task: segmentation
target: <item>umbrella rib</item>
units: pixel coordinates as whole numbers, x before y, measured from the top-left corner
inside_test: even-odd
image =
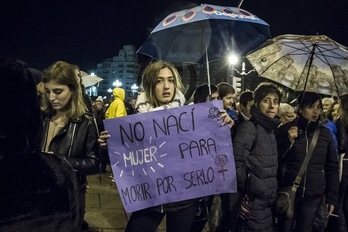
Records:
[[[324,58],[324,59],[320,57],[316,52],[314,55],[315,57],[324,63],[328,65],[330,64],[326,58],[324,57],[327,57],[345,60],[347,58],[341,55],[334,51],[338,49],[337,47],[333,47],[332,49],[327,49],[323,46],[317,43],[317,47],[320,52]],[[312,51],[311,50],[310,47],[301,41],[300,41],[303,46],[303,48],[299,48],[293,45],[291,45],[287,43],[283,43],[281,44],[290,48],[297,49],[293,51],[288,53],[288,54],[293,55],[302,55]],[[325,52],[330,52],[334,54],[332,55],[325,55],[324,56]],[[300,51],[301,51],[305,52],[303,54],[301,53],[297,54],[295,53]],[[323,52],[321,48],[325,48],[325,50]]]
[[[320,48],[325,48],[322,46],[318,46],[318,50],[320,51],[321,57],[316,54],[315,56],[324,63],[330,66],[330,62],[328,61],[327,57],[332,58],[345,60],[348,59],[339,54],[333,51],[337,50],[337,48],[329,49],[325,49],[324,51]],[[330,52],[334,54],[332,55],[325,55],[326,52]],[[337,56],[332,56],[335,55]]]
[[[260,76],[264,73],[274,65],[281,61],[285,56],[290,55],[307,55],[310,53],[306,52],[305,51],[307,50],[303,49],[298,49],[297,47],[291,46],[287,44],[283,43],[279,43],[282,45],[292,48],[297,49],[296,51],[290,52],[285,54],[281,56],[273,62],[267,66],[267,67],[263,72],[259,74]],[[298,54],[294,54],[294,52],[298,52],[300,50],[305,52],[304,53]],[[307,65],[309,58],[308,56],[306,63]],[[308,50],[310,51],[309,48]],[[305,47],[307,47],[306,45]]]
[[[295,46],[291,46],[289,45],[291,44],[281,43],[283,45],[297,50],[287,53],[277,60],[281,60],[284,56],[289,55],[306,55],[307,57],[306,63],[305,63],[304,67],[305,67],[310,63],[310,66],[312,62],[310,62],[311,58],[311,56],[313,61],[313,53],[315,49],[315,46],[316,45],[312,44],[314,47],[312,47],[312,49],[304,43],[301,40],[300,42],[303,46],[303,48],[299,48]],[[301,81],[300,77],[304,74],[305,68],[303,68],[302,71],[299,76],[298,81],[295,85],[296,87],[297,88]],[[302,91],[305,91],[307,83],[308,77],[310,71],[310,67],[309,66],[308,70],[304,87],[304,90]],[[299,51],[303,51],[305,53],[301,54],[295,54],[293,53],[297,52]],[[274,63],[276,63],[275,61]]]
[[[339,89],[337,85],[336,81],[334,81],[335,76],[331,65],[329,65],[330,70],[333,76],[333,83],[336,90],[337,95],[339,95]]]

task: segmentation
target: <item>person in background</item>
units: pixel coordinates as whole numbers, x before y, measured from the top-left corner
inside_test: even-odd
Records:
[[[329,114],[332,119],[330,119],[335,121],[339,118],[340,114],[340,105],[338,100],[336,101],[335,101],[329,111]]]
[[[323,121],[324,126],[328,128],[330,131],[332,135],[332,139],[333,138],[336,150],[338,152],[337,133],[336,121],[338,117],[339,113],[338,112],[339,108],[339,104],[337,100],[331,105],[332,106],[328,109],[327,113],[322,115],[323,117],[322,121]]]
[[[236,121],[236,122],[233,127],[233,132],[232,137],[234,137],[235,136],[235,132],[240,124],[245,121],[248,121],[251,117],[250,108],[254,105],[253,92],[249,90],[248,90],[241,93],[239,101],[239,109],[238,118]]]
[[[237,227],[238,223],[238,214],[240,203],[239,205],[240,197],[240,193],[226,193],[224,194],[220,194],[221,199],[221,203],[222,213],[220,225],[217,231],[222,232],[236,232],[240,229]],[[238,126],[242,123],[249,120],[251,118],[251,114],[250,109],[254,104],[253,91],[245,91],[241,93],[239,103],[239,109],[238,118],[235,122],[233,126],[232,133],[232,139],[236,134],[237,129],[238,131]]]
[[[250,119],[251,115],[250,110],[252,106],[253,104],[254,106],[253,92],[249,90],[245,91],[240,94],[239,102],[240,116],[243,117],[243,120],[240,121],[246,121]]]
[[[98,131],[95,118],[87,112],[86,106],[84,102],[80,82],[76,74],[76,66],[63,61],[57,61],[45,70],[42,81],[44,84],[46,92],[43,97],[43,104],[42,108],[44,112],[42,150],[46,152],[51,152],[55,154],[66,158],[74,169],[79,179],[79,188],[81,203],[81,217],[84,218],[85,208],[85,198],[87,175],[98,173],[99,169],[99,146],[97,141],[98,137]],[[88,223],[83,220],[82,229],[88,228]]]
[[[328,112],[335,100],[333,98],[329,97],[326,97],[321,100],[322,101],[322,105],[323,111],[326,115]]]
[[[113,91],[113,95],[114,99],[111,103],[107,108],[105,114],[105,119],[108,119],[120,117],[127,116],[127,111],[125,103],[125,90],[122,88],[114,88]],[[112,182],[115,182],[114,177],[112,172],[110,176]],[[103,154],[106,151],[102,151]]]
[[[193,102],[194,104],[199,103],[206,102],[212,100],[217,100],[221,99],[219,97],[218,89],[216,85],[210,85],[210,87],[211,97],[209,94],[209,88],[207,84],[204,84],[196,88],[195,93],[194,91]]]
[[[105,114],[106,108],[104,106],[104,102],[102,98],[97,98],[93,103],[93,112],[96,119],[96,120],[98,126],[98,130],[100,131],[104,131],[104,126],[103,121],[105,118]]]
[[[322,110],[322,102],[320,97],[317,93],[307,92],[303,92],[297,98],[299,113],[298,118],[290,122],[279,127],[277,134],[277,140],[279,159],[279,176],[278,174],[279,187],[285,187],[292,186],[303,162],[304,158],[307,154],[312,139],[315,131],[319,128],[320,132],[319,137],[310,160],[305,174],[296,193],[294,208],[294,215],[292,219],[288,219],[278,214],[278,231],[287,232],[293,231],[296,232],[303,232],[312,231],[316,214],[319,209],[325,195],[325,211],[327,211],[328,215],[332,214],[338,200],[339,170],[337,154],[332,136],[329,130],[321,124],[320,118],[320,114]]]
[[[115,88],[114,87],[113,92],[114,99],[107,109],[105,114],[105,118],[107,119],[120,117],[127,116],[127,113],[124,101],[125,101],[125,90],[122,88]]]
[[[4,58],[0,58],[0,85],[4,88],[0,92],[0,97],[5,100],[11,95],[11,103],[6,108],[6,113],[0,114],[0,184],[1,188],[0,195],[0,232],[31,232],[44,231],[67,232],[79,232],[81,223],[77,177],[69,162],[64,158],[54,154],[47,154],[40,151],[42,120],[40,107],[34,82],[32,78],[31,71],[27,68],[27,64],[19,60]]]
[[[277,161],[278,155],[275,135],[275,131],[280,123],[276,116],[278,110],[282,95],[278,87],[271,83],[263,82],[258,85],[253,94],[254,100],[254,105],[250,108],[251,115],[250,119],[240,124],[233,140],[233,148],[236,168],[238,187],[238,193],[249,197],[248,205],[250,209],[247,217],[242,217],[238,226],[241,231],[259,231],[270,232],[274,231],[272,207],[277,194],[277,173],[278,163]],[[232,215],[231,222],[235,223],[235,215]],[[231,227],[237,227],[235,224]]]
[[[348,95],[344,95],[339,98],[339,110],[338,115],[339,115],[336,119],[337,135],[338,149],[338,153],[340,157],[340,177],[339,194],[339,198],[337,207],[336,212],[338,215],[338,223],[335,225],[333,225],[332,231],[347,231],[348,213],[348,157],[347,153],[348,149]]]
[[[103,121],[105,119],[105,115],[106,109],[104,106],[104,102],[102,98],[98,98],[92,103],[94,116],[95,117],[98,129],[98,132],[105,131]],[[106,171],[106,166],[111,163],[110,162],[108,154],[108,151],[105,149],[100,149],[100,165],[99,172],[101,173],[105,173]]]
[[[218,195],[212,195],[207,197],[199,199],[201,206],[206,206],[206,210],[201,208],[196,214],[196,218],[191,228],[190,232],[202,232],[205,226],[208,220],[208,226],[210,231],[219,231],[220,224],[222,211],[221,210],[222,207],[228,207],[228,205],[222,205]],[[203,84],[196,88],[193,98],[193,102],[194,104],[211,101],[215,100],[219,100],[218,89],[216,85],[210,85],[210,89],[211,95],[209,95],[209,88],[207,84]],[[209,216],[202,219],[198,218],[200,217],[199,213],[201,213],[208,212]],[[234,121],[230,118],[230,125],[232,128]],[[226,110],[224,108],[221,112],[226,114]]]
[[[290,104],[286,103],[280,103],[280,105],[278,113],[280,119],[281,125],[286,124],[286,123],[291,121],[295,119],[296,117],[295,109]]]
[[[238,117],[238,114],[235,108],[235,103],[234,99],[236,95],[235,90],[233,87],[233,86],[226,82],[222,82],[218,84],[217,85],[217,86],[219,90],[219,96],[221,100],[223,100],[224,109],[225,109],[230,117],[235,121],[237,121]]]
[[[126,99],[125,98],[124,102],[126,109],[127,115],[137,114],[135,113],[137,113],[134,106]]]

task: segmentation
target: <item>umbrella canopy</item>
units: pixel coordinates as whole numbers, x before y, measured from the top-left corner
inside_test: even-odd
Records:
[[[246,56],[260,76],[264,77],[288,87],[293,90],[300,91],[314,92],[327,95],[337,96],[341,96],[348,93],[348,48],[338,43],[324,35],[296,35],[289,34],[277,36],[271,39],[261,46],[256,51],[252,52]]]
[[[271,37],[269,30],[269,25],[258,17],[247,11],[239,8],[202,4],[202,5],[189,9],[172,13],[162,20],[151,33],[149,37],[137,52],[158,59],[162,59],[174,63],[180,63],[201,64],[210,61],[225,59],[231,52],[238,53],[242,56],[248,52],[256,48]]]
[[[89,87],[94,85],[98,83],[103,80],[103,79],[95,75],[83,75],[83,74],[81,71],[82,75],[82,83],[85,87]]]

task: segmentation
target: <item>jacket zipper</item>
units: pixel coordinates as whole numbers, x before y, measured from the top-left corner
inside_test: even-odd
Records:
[[[68,155],[68,157],[70,157],[72,148],[73,140],[74,142],[74,137],[76,129],[76,125],[78,124],[74,123],[74,126],[72,135],[71,139],[70,144]]]

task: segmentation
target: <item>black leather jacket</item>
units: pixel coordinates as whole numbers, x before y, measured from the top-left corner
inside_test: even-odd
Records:
[[[80,183],[85,185],[86,179],[86,175],[94,174],[98,172],[99,164],[99,146],[97,141],[98,137],[98,133],[95,120],[91,115],[86,114],[81,117],[74,120],[70,120],[52,140],[48,150],[57,155],[64,156],[70,163],[80,178]],[[49,123],[51,117],[48,115],[44,116],[43,127],[43,136],[41,148],[44,150],[46,145]]]

